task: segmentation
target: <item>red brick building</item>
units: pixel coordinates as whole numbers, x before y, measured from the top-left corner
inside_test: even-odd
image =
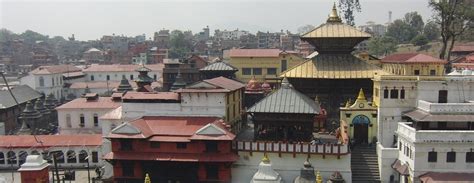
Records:
[[[114,129],[106,138],[110,138],[112,145],[112,151],[103,158],[112,163],[114,171],[114,181],[131,183],[136,182],[143,182],[145,174],[149,174],[152,182],[157,183],[166,182],[230,182],[231,178],[231,164],[236,161],[238,157],[231,149],[231,145],[235,135],[228,131],[224,125],[224,121],[218,118],[212,117],[174,117],[146,116],[141,118],[121,125]]]

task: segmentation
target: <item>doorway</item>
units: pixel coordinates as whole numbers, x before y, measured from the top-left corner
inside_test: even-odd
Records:
[[[368,129],[370,122],[369,118],[367,116],[363,115],[358,115],[354,117],[352,121],[353,129],[353,138],[356,144],[368,144],[368,138],[369,134],[368,133]]]

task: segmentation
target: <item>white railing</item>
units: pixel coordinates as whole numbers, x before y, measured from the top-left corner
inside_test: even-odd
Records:
[[[431,113],[470,113],[474,112],[474,103],[433,103],[426,101],[422,100],[418,100],[418,108]]]
[[[314,144],[314,145],[307,143],[296,143],[274,142],[260,142],[240,141],[236,141],[234,145],[234,149],[238,151],[261,152],[289,153],[300,154],[300,153],[307,154],[332,155],[338,155],[336,156],[344,155],[350,153],[347,144]]]
[[[409,140],[413,142],[438,143],[474,143],[474,131],[458,130],[420,130],[416,131],[413,127],[409,126],[410,123],[406,123],[400,122],[398,126],[397,134],[405,137]]]

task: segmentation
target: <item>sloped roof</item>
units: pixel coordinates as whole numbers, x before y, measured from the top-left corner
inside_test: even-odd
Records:
[[[41,94],[27,85],[21,85],[14,87],[11,89],[13,94],[18,102],[19,103],[21,104],[31,100],[36,99],[41,97]],[[8,90],[0,90],[0,109],[5,108],[9,108],[17,105],[15,101]]]
[[[121,106],[121,102],[115,101],[110,97],[100,97],[96,100],[89,100],[89,101],[85,98],[79,98],[75,99],[56,108],[57,109],[107,109],[114,109]]]
[[[81,70],[81,69],[72,65],[54,65],[50,66],[40,66],[29,73],[34,74],[59,74],[71,72],[80,72]]]
[[[279,49],[231,49],[229,52],[229,57],[279,57],[279,56],[282,51]]]
[[[359,30],[352,26],[341,23],[325,23],[306,33],[301,36],[301,38],[351,38],[356,37],[367,38],[371,37],[371,35],[365,32]]]
[[[53,147],[61,146],[65,147],[74,146],[102,146],[102,135],[94,135],[88,134],[86,135],[36,135],[36,137],[32,135],[16,135],[0,136],[0,147],[7,148],[23,148],[34,147],[38,148],[43,147]],[[37,143],[40,141],[41,143]]]
[[[456,45],[455,44],[451,52],[474,52],[474,43],[470,43],[472,44]]]
[[[374,77],[374,75],[387,75],[389,74],[381,69],[381,68],[363,61],[356,57],[350,54],[321,54],[316,56],[313,60],[309,60],[298,65],[282,73],[281,73],[280,77],[295,78],[306,78],[329,79],[358,79],[365,78],[369,79]]]
[[[413,63],[436,63],[443,64],[447,63],[447,61],[424,54],[420,53],[401,53],[399,54],[395,54],[389,55],[385,57],[380,61],[383,63],[408,63],[406,64]]]
[[[224,62],[220,61],[216,62],[215,62],[199,70],[202,71],[238,71],[238,69]]]
[[[281,113],[304,114],[319,114],[320,108],[318,104],[314,101],[305,95],[301,93],[292,87],[284,77],[284,81],[282,83],[282,87],[276,91],[270,94],[248,109],[247,112],[252,113]]]
[[[231,79],[226,78],[221,76],[222,77],[218,77],[210,79],[204,80],[206,82],[232,91],[235,90],[245,87],[245,84],[242,83]]]
[[[208,92],[217,93],[234,91],[245,87],[245,84],[239,82],[231,79],[226,78],[221,76],[222,77],[218,77],[211,79],[204,80],[193,84],[185,88],[178,89],[176,92],[182,93],[199,92]]]

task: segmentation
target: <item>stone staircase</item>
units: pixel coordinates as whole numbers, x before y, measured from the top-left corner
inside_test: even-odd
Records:
[[[351,156],[351,160],[352,182],[355,183],[381,183],[379,174],[378,161],[376,153],[375,147],[364,146],[362,145],[358,145],[352,149]]]

